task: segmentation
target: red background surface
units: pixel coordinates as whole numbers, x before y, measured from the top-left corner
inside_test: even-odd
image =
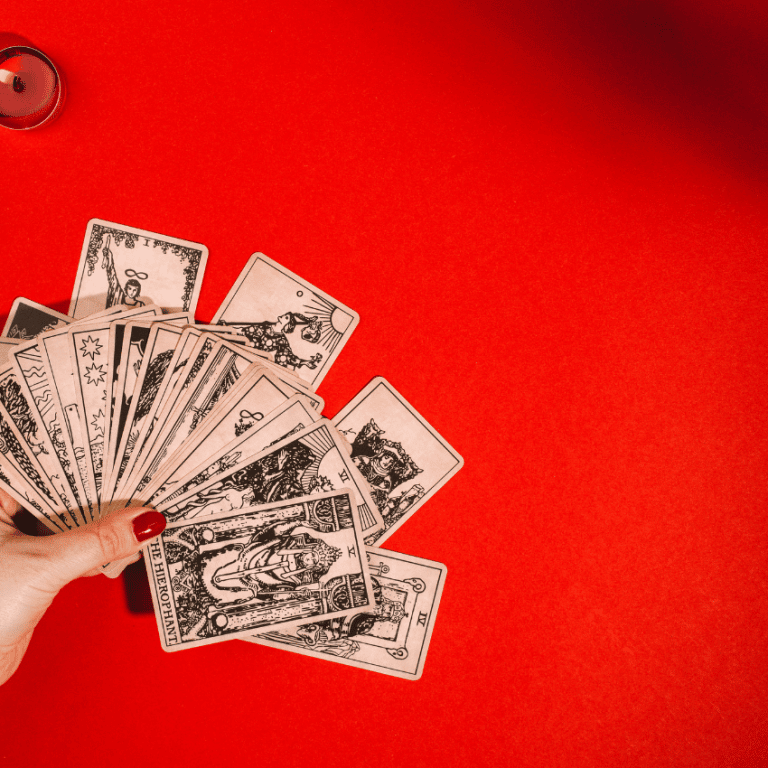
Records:
[[[41,623],[21,669],[0,692],[2,765],[92,765],[713,766],[766,764],[766,559],[766,226],[768,222],[768,12],[756,2],[594,0],[323,2],[49,2],[21,0],[3,8],[0,30],[22,34],[58,61],[68,77],[71,97],[55,125],[29,134],[0,133],[2,311],[20,294],[66,311],[87,221],[97,217],[205,243],[211,251],[197,318],[209,320],[249,255],[259,249],[359,311],[362,322],[319,390],[331,416],[375,375],[385,375],[466,458],[466,467],[387,542],[385,547],[447,563],[448,579],[423,678],[417,684],[234,641],[170,655],[161,652],[153,615],[129,611],[124,580],[89,579],[68,586]]]

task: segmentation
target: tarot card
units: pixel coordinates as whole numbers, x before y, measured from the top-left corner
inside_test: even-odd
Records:
[[[72,322],[73,318],[58,312],[38,303],[20,296],[15,300],[1,335],[21,340],[31,340],[43,332],[55,329]]]
[[[100,499],[105,437],[105,421],[108,401],[107,390],[110,373],[108,357],[109,323],[97,327],[89,326],[81,330],[77,328],[68,331],[69,353],[73,363],[76,403],[80,417],[80,427],[87,447],[85,459],[88,464],[88,475],[93,481],[92,493],[96,499]]]
[[[202,424],[220,400],[244,374],[252,366],[262,367],[255,357],[246,350],[228,342],[218,342],[212,350],[205,363],[175,408],[170,414],[164,426],[158,432],[158,436],[153,445],[152,452],[143,465],[143,476],[134,491],[139,492],[143,490],[166,459],[181,447],[190,434]]]
[[[334,425],[352,444],[352,460],[370,486],[373,499],[384,521],[385,530],[366,536],[366,545],[381,544],[398,528],[463,466],[463,459],[385,379],[377,377],[352,400],[333,420]]]
[[[162,487],[166,490],[170,488],[169,482],[178,469],[183,474],[222,447],[237,439],[255,425],[259,425],[277,408],[286,402],[293,393],[261,366],[251,366],[215,407],[206,422],[193,432],[180,448],[167,458],[162,467],[144,490],[142,498],[150,498]]]
[[[366,550],[376,604],[374,609],[365,609],[345,617],[313,622],[288,629],[279,629],[244,639],[255,643],[411,680],[417,680],[421,677],[445,581],[447,569],[443,564],[368,546]]]
[[[121,480],[115,484],[115,498],[131,498],[123,493],[123,487],[131,486],[135,474],[141,477],[141,469],[157,436],[155,425],[165,425],[165,417],[176,401],[175,394],[177,385],[191,372],[199,369],[216,342],[210,334],[206,335],[188,327],[183,330],[167,369],[145,419],[126,466],[120,469]]]
[[[375,606],[355,505],[348,490],[291,500],[169,525],[161,535],[150,543],[145,559],[162,646],[166,652],[241,637],[260,630],[338,618]]]
[[[189,319],[189,313],[178,313],[141,321],[125,320],[112,323],[109,340],[109,357],[112,374],[107,391],[110,407],[106,417],[105,446],[105,482],[107,478],[107,468],[111,469],[124,423],[127,410],[137,379],[150,331],[153,325],[161,322],[168,326],[184,325]],[[130,322],[131,329],[126,349],[122,349],[126,327]],[[115,405],[118,401],[118,418],[114,416]],[[182,330],[176,330],[177,339]]]
[[[300,432],[288,436],[252,457],[246,457],[233,467],[211,478],[169,503],[158,504],[157,508],[170,520],[189,519],[256,504],[262,504],[340,488],[351,488],[359,512],[364,535],[383,527],[380,516],[370,497],[366,482],[361,477],[333,427],[325,418]]]
[[[256,456],[274,444],[283,440],[288,436],[297,434],[318,421],[319,417],[302,395],[295,395],[257,423],[253,417],[259,415],[244,408],[234,430],[237,437],[231,438],[231,431],[224,429],[217,430],[172,474],[166,473],[164,466],[158,480],[162,487],[150,497],[149,488],[141,498],[156,506],[165,506],[235,466],[250,456]],[[211,443],[218,444],[218,448],[209,454],[207,450]],[[250,426],[249,430],[244,435],[239,429]],[[247,418],[242,418],[242,414],[247,414]]]
[[[30,492],[27,482],[18,466],[14,461],[8,446],[0,440],[0,488],[24,508],[29,511],[51,531],[56,532],[68,529],[45,509],[41,505]]]
[[[52,446],[55,453],[51,455],[51,459],[55,456],[69,485],[73,497],[80,509],[83,522],[88,523],[92,518],[90,509],[80,475],[74,462],[74,451],[69,433],[65,426],[58,401],[53,395],[51,382],[38,340],[21,344],[13,351],[12,360],[18,376],[17,380],[25,396],[30,409],[48,436],[48,445]]]
[[[11,350],[21,343],[19,339],[11,339],[4,337],[0,337],[0,365],[5,365],[7,361]]]
[[[103,479],[105,494],[109,494],[108,482],[114,462],[114,456],[120,439],[114,434],[122,429],[128,406],[126,399],[131,397],[144,351],[143,343],[148,335],[151,323],[128,319],[116,321],[111,324],[109,334],[108,357],[111,374],[108,378],[107,397],[109,408],[105,421],[105,443]],[[126,326],[130,326],[129,338],[124,349]],[[116,401],[118,413],[115,417]]]
[[[250,259],[214,317],[212,322],[235,328],[252,342],[259,349],[273,353],[275,363],[295,372],[315,390],[350,337],[359,320],[358,314],[263,254],[257,252]]]
[[[53,501],[55,506],[63,505],[69,521],[76,525],[83,525],[85,521],[59,460],[48,434],[30,403],[31,399],[22,386],[23,381],[10,363],[0,370],[0,401],[12,420],[31,460],[35,461],[43,480],[53,492]]]
[[[4,406],[0,403],[0,440],[3,462],[7,475],[15,471],[19,475],[13,480],[19,490],[35,509],[49,519],[55,526],[65,530],[73,528],[76,524],[59,500],[55,498],[45,479],[35,455],[27,451],[21,434],[16,427]]]
[[[113,491],[122,477],[155,398],[167,372],[176,347],[183,332],[181,327],[168,326],[164,323],[157,323],[150,330],[139,326],[133,326],[124,348],[125,357],[123,387],[118,388],[120,397],[113,439],[116,441],[115,460],[111,468],[108,484],[109,492]],[[136,362],[131,362],[131,354],[139,356]],[[133,385],[125,384],[129,379],[133,379]]]
[[[154,303],[167,312],[195,312],[209,250],[203,245],[92,218],[88,224],[69,312],[71,316],[78,319],[102,309],[118,305],[133,308]]]
[[[78,387],[80,381],[89,376],[105,389],[106,365],[102,362],[88,373],[89,367],[84,358],[70,355],[70,342],[68,334],[70,327],[40,335],[42,355],[51,384],[51,390],[58,403],[66,425],[74,452],[74,462],[80,474],[87,501],[93,515],[97,515],[99,507],[95,480],[91,468],[88,434],[83,424]],[[94,325],[90,323],[74,326],[79,330],[91,329],[93,334],[105,334],[100,344],[104,350],[108,339],[109,325],[101,320]],[[113,315],[114,319],[130,316],[155,315],[160,309],[153,306],[133,309]]]

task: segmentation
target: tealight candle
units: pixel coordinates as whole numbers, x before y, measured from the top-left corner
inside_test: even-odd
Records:
[[[22,130],[38,127],[44,123],[49,122],[60,112],[64,97],[64,84],[53,62],[41,52],[28,46],[16,46],[0,51],[0,126]]]

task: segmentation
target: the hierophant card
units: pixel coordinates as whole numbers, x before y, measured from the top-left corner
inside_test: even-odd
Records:
[[[240,637],[260,630],[346,616],[375,605],[356,508],[350,492],[341,491],[235,511],[170,525],[149,545],[145,558],[162,646],[169,651]]]
[[[366,536],[366,545],[381,544],[398,528],[463,466],[463,459],[385,379],[377,376],[333,419],[333,423],[352,445],[352,461],[370,485],[372,497],[384,521],[384,530]]]
[[[368,546],[366,550],[376,604],[375,609],[364,609],[345,617],[316,621],[288,629],[273,631],[244,639],[252,642],[411,680],[419,679],[422,673],[446,576],[446,567],[439,563]]]
[[[165,312],[195,312],[209,250],[204,245],[93,218],[88,224],[69,312],[73,318],[81,318],[109,307],[120,305],[132,308],[156,303]]]
[[[222,304],[213,318],[214,323],[234,327],[251,341],[257,349],[274,354],[275,363],[295,372],[315,390],[348,340],[359,321],[358,314],[263,254],[257,252],[250,259]]]

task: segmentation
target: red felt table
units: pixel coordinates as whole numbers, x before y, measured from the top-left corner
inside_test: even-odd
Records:
[[[154,616],[140,610],[141,570],[115,582],[99,577],[68,585],[40,624],[20,670],[0,691],[0,764],[11,766],[347,765],[360,766],[722,766],[767,764],[766,374],[768,183],[768,12],[747,1],[443,2],[172,2],[165,0],[60,4],[23,0],[3,8],[0,31],[22,34],[60,63],[71,92],[61,119],[37,133],[0,132],[1,313],[20,294],[66,311],[88,219],[96,217],[204,243],[211,251],[196,318],[209,321],[251,252],[262,251],[360,312],[361,323],[319,390],[331,417],[376,374],[386,376],[465,457],[466,467],[384,545],[391,549],[447,563],[448,578],[423,678],[414,683],[236,641],[168,655],[160,649]]]

